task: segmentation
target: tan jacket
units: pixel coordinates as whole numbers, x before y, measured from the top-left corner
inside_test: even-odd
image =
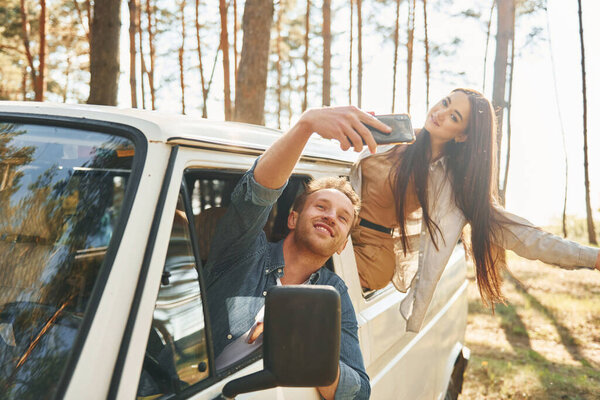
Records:
[[[401,303],[400,312],[407,322],[407,331],[416,332],[420,330],[437,284],[467,222],[461,210],[456,206],[452,193],[451,183],[446,174],[445,157],[431,164],[428,181],[428,205],[431,218],[439,227],[444,239],[436,237],[439,250],[436,249],[428,233],[425,225],[421,224],[420,240],[418,240],[418,265],[416,272],[408,263],[402,262],[401,256],[397,257],[391,281],[399,291],[408,293]],[[528,221],[498,207],[497,210],[508,220],[517,222],[519,225],[505,224],[498,235],[499,241],[498,245],[528,259],[536,259],[565,268],[572,268],[580,266],[594,268],[599,249],[581,245],[543,231]],[[351,171],[351,182],[360,195],[367,182],[362,182],[361,161],[370,155],[364,153]],[[353,245],[361,251],[360,235],[353,234]],[[369,265],[361,265],[357,254],[357,264],[359,271],[363,268],[369,268]],[[390,146],[378,150],[378,153],[390,150]],[[369,200],[364,204],[369,209]],[[361,215],[366,211],[362,210]]]

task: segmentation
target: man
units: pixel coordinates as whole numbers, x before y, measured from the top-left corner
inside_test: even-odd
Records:
[[[351,147],[360,152],[365,141],[372,153],[377,145],[363,122],[387,133],[391,129],[370,115],[352,107],[342,107],[310,110],[304,113],[296,124],[270,147],[241,179],[231,197],[231,203],[214,236],[207,264],[207,285],[210,313],[217,318],[211,322],[217,370],[233,363],[260,346],[261,314],[267,289],[278,284],[313,284],[330,285],[337,289],[341,296],[342,320],[340,359],[337,378],[330,386],[317,388],[325,399],[365,399],[369,397],[370,388],[358,341],[356,316],[344,282],[332,272],[322,267],[329,257],[344,250],[351,229],[358,215],[359,199],[346,181],[335,178],[316,181],[309,185],[307,193],[299,198],[288,218],[289,236],[277,243],[268,243],[262,230],[273,204],[281,194],[310,136],[314,132],[325,138],[338,140],[343,151]]]

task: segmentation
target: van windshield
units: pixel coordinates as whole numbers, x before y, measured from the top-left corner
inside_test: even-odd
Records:
[[[0,122],[0,392],[8,398],[29,399],[53,398],[85,314],[92,291],[121,214],[134,156],[134,146],[130,140],[116,135],[52,126]]]

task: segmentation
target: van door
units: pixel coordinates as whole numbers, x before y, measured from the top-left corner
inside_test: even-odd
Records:
[[[213,399],[220,394],[223,386],[229,381],[262,369],[262,350],[254,351],[224,367],[218,366],[210,324],[216,319],[207,305],[203,266],[207,258],[215,227],[229,204],[229,197],[239,178],[254,163],[255,157],[228,153],[173,147],[170,165],[163,187],[164,203],[159,202],[157,214],[162,213],[158,218],[155,238],[147,271],[147,276],[136,312],[132,312],[131,336],[120,367],[118,363],[111,393],[112,398],[143,399],[165,398],[188,399]],[[274,399],[319,399],[315,388],[275,388],[269,390],[241,395],[237,398]],[[277,206],[265,229],[274,239],[278,234]],[[300,187],[303,178],[299,176],[297,185],[291,184],[289,190]],[[281,201],[287,201],[291,194],[284,194]]]

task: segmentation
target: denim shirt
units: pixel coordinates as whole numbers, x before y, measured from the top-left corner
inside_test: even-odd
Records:
[[[286,187],[273,190],[263,187],[255,181],[253,173],[255,165],[244,175],[232,193],[230,205],[217,227],[212,242],[206,268],[207,294],[215,356],[219,355],[227,345],[250,329],[255,321],[255,316],[264,304],[264,298],[269,288],[276,285],[276,279],[284,276],[285,264],[283,253],[283,240],[277,243],[268,242],[263,229],[273,205]],[[309,284],[331,285],[339,292],[341,299],[341,320],[340,377],[335,399],[368,399],[370,394],[370,384],[364,365],[358,339],[358,326],[355,313],[346,286],[341,278],[329,270],[322,267],[310,276]]]

